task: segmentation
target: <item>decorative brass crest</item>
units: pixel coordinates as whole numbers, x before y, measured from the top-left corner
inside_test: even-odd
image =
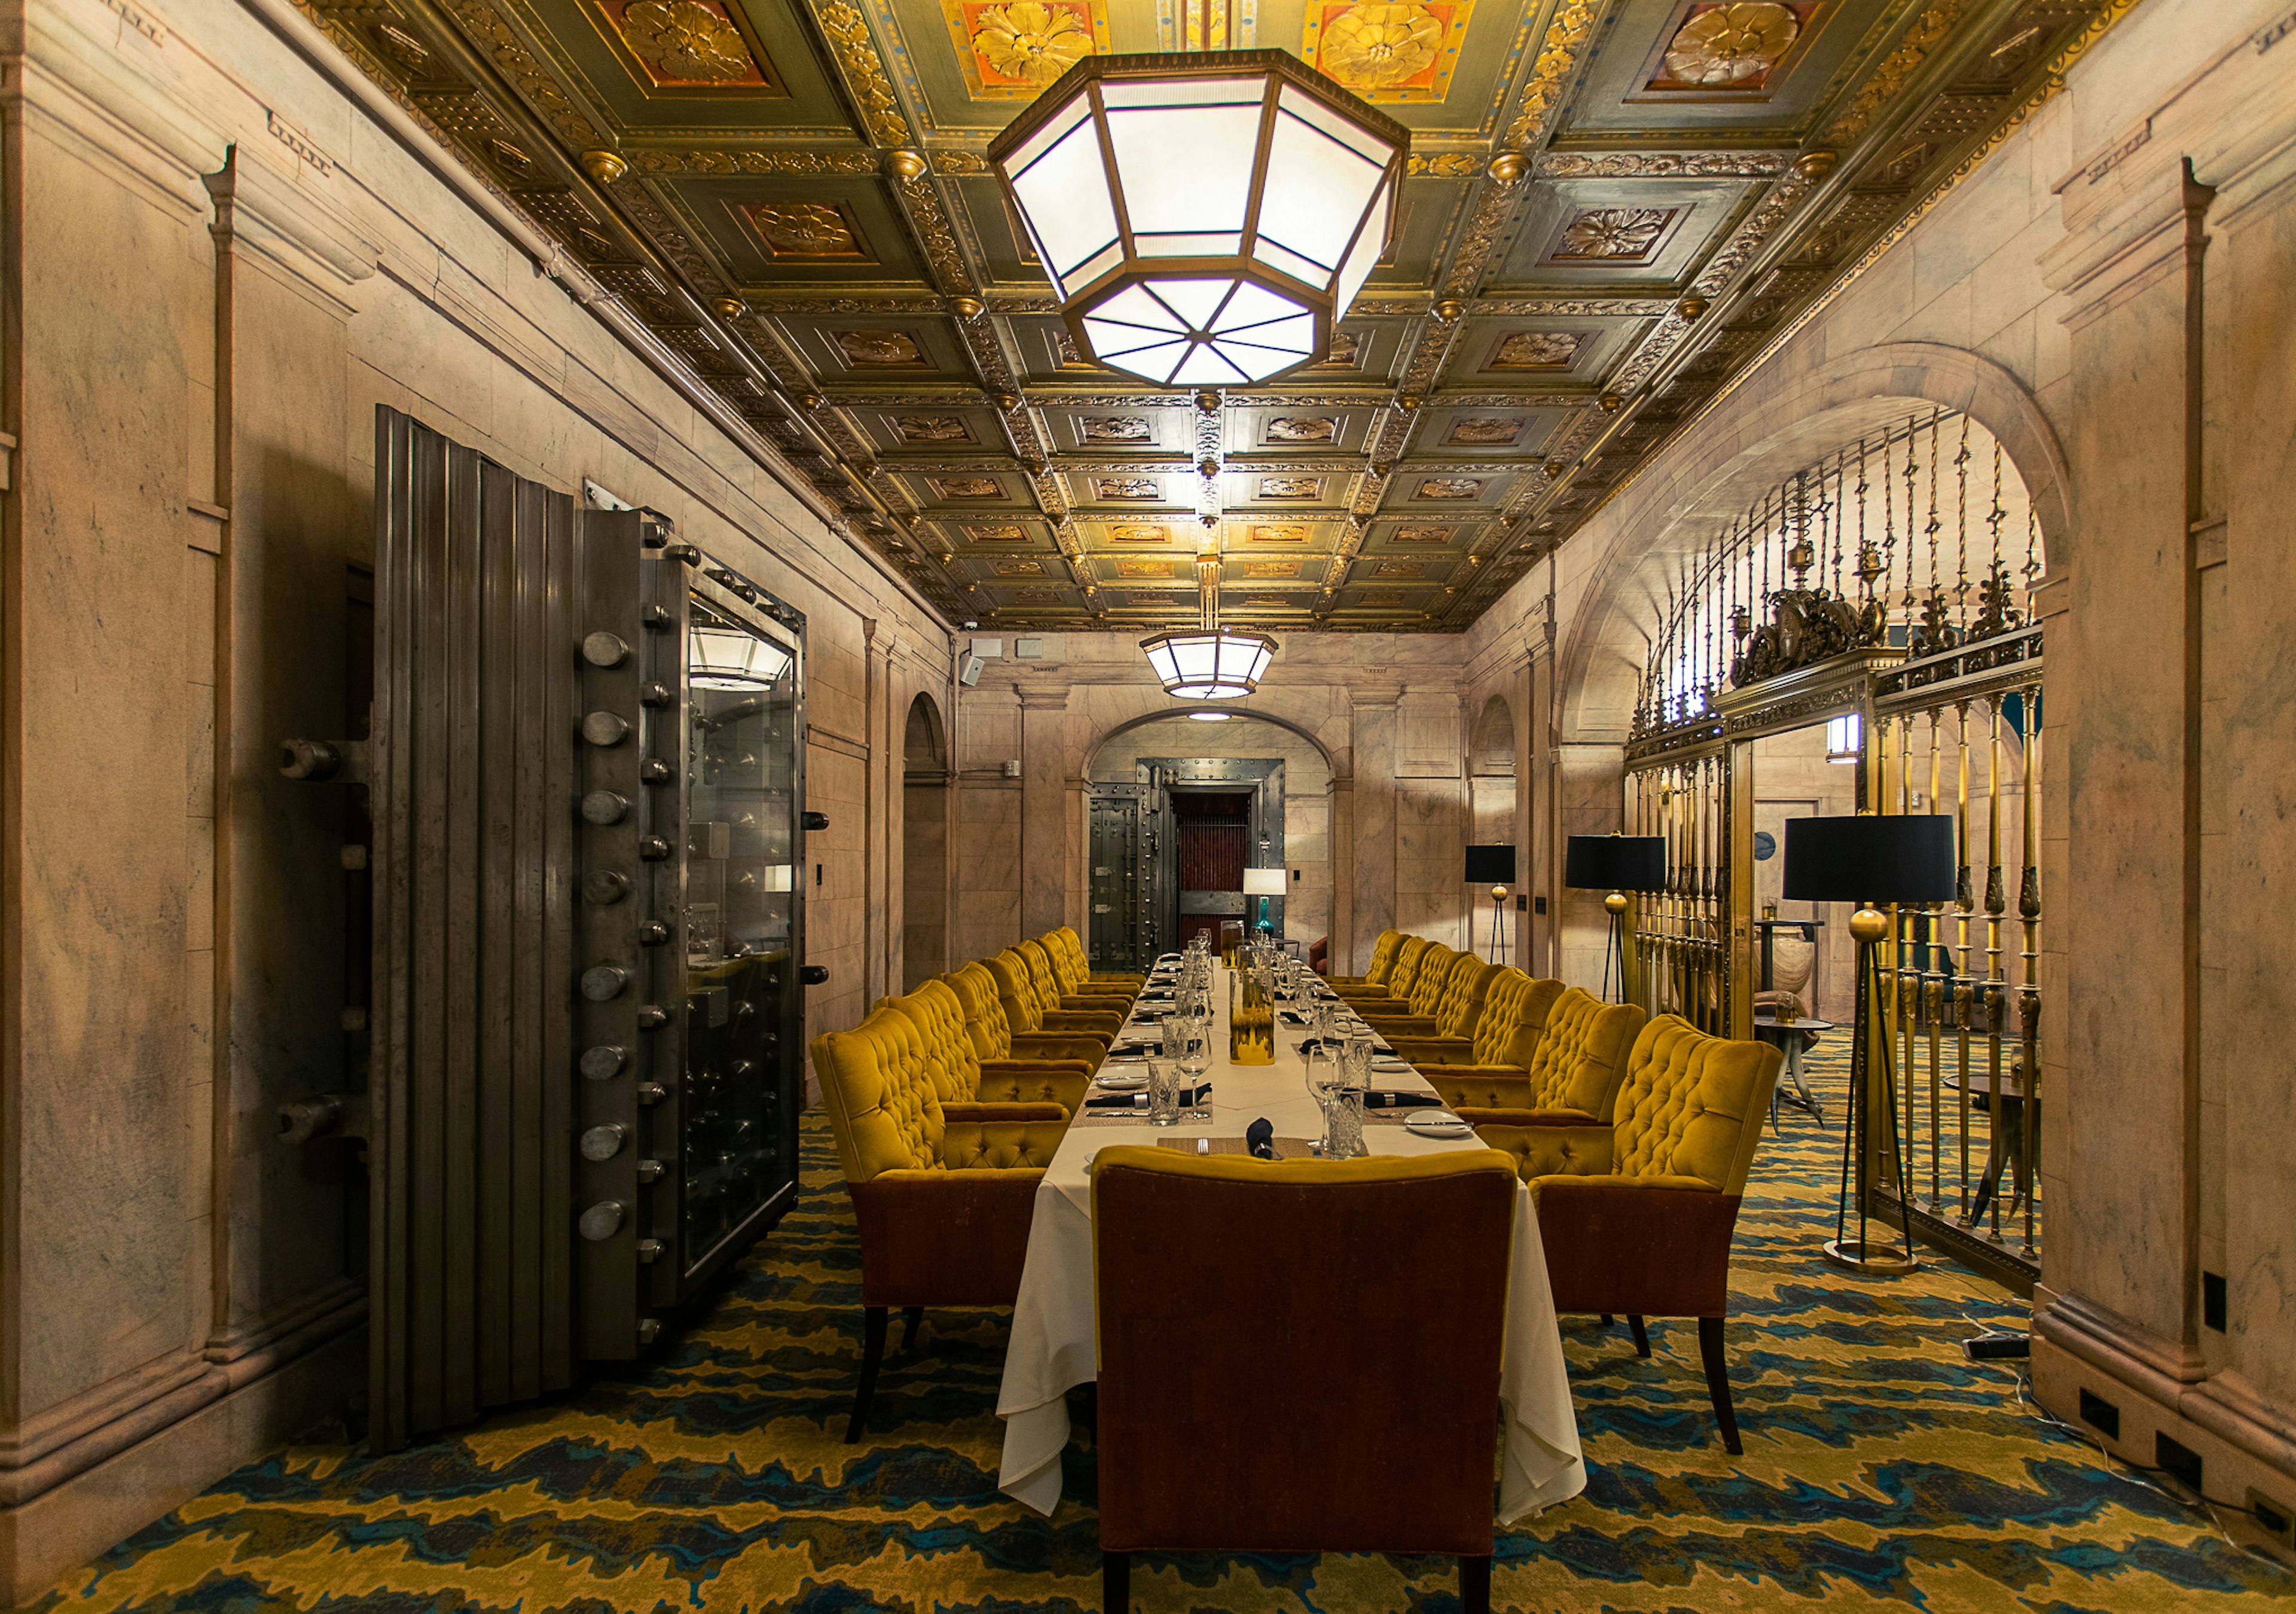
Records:
[[[1258,482],[1257,497],[1266,500],[1312,500],[1322,496],[1323,480],[1320,477],[1262,477]]]
[[[1455,419],[1445,440],[1451,445],[1487,447],[1513,446],[1520,437],[1526,422],[1520,417],[1464,417]]]
[[[982,476],[961,476],[955,477],[929,479],[929,484],[940,499],[954,501],[992,499],[1004,496],[1004,489],[1000,479]]]
[[[1112,501],[1153,501],[1162,498],[1162,488],[1159,480],[1153,478],[1119,477],[1095,479],[1093,485],[1095,498]]]
[[[1303,524],[1282,523],[1278,524],[1251,524],[1247,529],[1248,541],[1259,544],[1304,544],[1308,537],[1308,528]]]
[[[1423,478],[1413,496],[1414,500],[1471,500],[1479,497],[1485,485],[1485,479],[1465,477]]]
[[[915,337],[901,332],[846,330],[829,333],[849,364],[857,367],[883,368],[926,368],[927,359]]]
[[[1587,332],[1521,331],[1505,334],[1495,347],[1485,366],[1491,370],[1566,370],[1572,366],[1590,336]]]
[[[972,441],[972,434],[964,420],[955,416],[903,415],[897,418],[894,423],[899,436],[905,443],[931,444]]]
[[[1264,435],[1270,441],[1290,443],[1331,443],[1336,438],[1337,419],[1326,416],[1284,416],[1273,418],[1267,422]]]
[[[1086,415],[1078,417],[1080,437],[1085,443],[1109,445],[1135,445],[1153,443],[1154,436],[1151,421],[1145,415]]]
[[[817,201],[739,204],[735,211],[749,224],[770,260],[865,263],[876,260],[842,203]]]

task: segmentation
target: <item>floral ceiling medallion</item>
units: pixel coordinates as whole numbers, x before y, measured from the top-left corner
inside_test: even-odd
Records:
[[[1564,228],[1547,258],[1550,262],[1582,261],[1629,264],[1649,261],[1679,209],[1596,209],[1579,211]]]
[[[1330,443],[1334,441],[1337,430],[1337,418],[1326,416],[1283,416],[1270,419],[1266,422],[1265,436],[1267,441],[1290,444],[1307,443]]]
[[[1440,102],[1445,96],[1470,20],[1472,0],[1431,0],[1427,3],[1382,3],[1379,0],[1308,0],[1300,55],[1351,91],[1373,102]]]
[[[1715,90],[1743,92],[1762,90],[1800,39],[1817,5],[1783,4],[1771,0],[1751,0],[1748,3],[1693,5],[1665,47],[1659,68],[1644,87],[1649,91]]]
[[[767,62],[755,53],[722,0],[596,0],[607,36],[626,67],[632,67],[643,87],[679,92],[728,91],[785,97],[787,93]]]
[[[1491,370],[1567,370],[1573,365],[1587,338],[1584,332],[1521,331],[1507,333],[1496,346],[1485,367]]]
[[[981,4],[975,0],[942,0],[942,9],[970,94],[976,98],[1030,100],[1079,60],[1108,50],[1108,27],[1104,0],[1012,0],[1004,4]]]

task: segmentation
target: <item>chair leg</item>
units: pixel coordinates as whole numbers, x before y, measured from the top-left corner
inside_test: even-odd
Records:
[[[1734,1455],[1743,1454],[1730,1392],[1724,1347],[1724,1317],[1717,1316],[1699,1318],[1699,1330],[1702,1356],[1714,1409],[1723,1434],[1726,1449]]]
[[[1628,1315],[1628,1321],[1638,1356],[1647,1358],[1651,1354],[1646,1330],[1644,1317],[1639,1315]]]
[[[913,1306],[905,1309],[905,1329],[901,1342],[901,1349],[906,1353],[913,1348],[925,1308],[920,1306]]]
[[[1615,1319],[1613,1314],[1600,1314],[1598,1319],[1600,1325],[1606,1328],[1614,1325]]]
[[[885,1346],[888,1331],[888,1307],[873,1307],[865,1309],[864,1355],[852,1411],[844,1443],[856,1444],[864,1430]]]
[[[1103,1550],[1103,1570],[1104,1614],[1130,1614],[1129,1583],[1129,1553]]]
[[[1461,1556],[1459,1563],[1463,1614],[1489,1614],[1490,1600],[1491,1555]]]

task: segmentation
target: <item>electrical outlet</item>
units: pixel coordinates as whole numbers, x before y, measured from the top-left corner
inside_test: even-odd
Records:
[[[2205,1495],[2203,1462],[2200,1454],[2163,1432],[2158,1432],[2155,1440],[2155,1465],[2197,1495]]]

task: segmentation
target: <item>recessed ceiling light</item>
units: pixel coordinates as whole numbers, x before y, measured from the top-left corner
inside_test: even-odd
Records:
[[[1187,713],[1189,719],[1203,722],[1224,722],[1231,720],[1234,714],[1226,712],[1204,710],[1199,710]]]

